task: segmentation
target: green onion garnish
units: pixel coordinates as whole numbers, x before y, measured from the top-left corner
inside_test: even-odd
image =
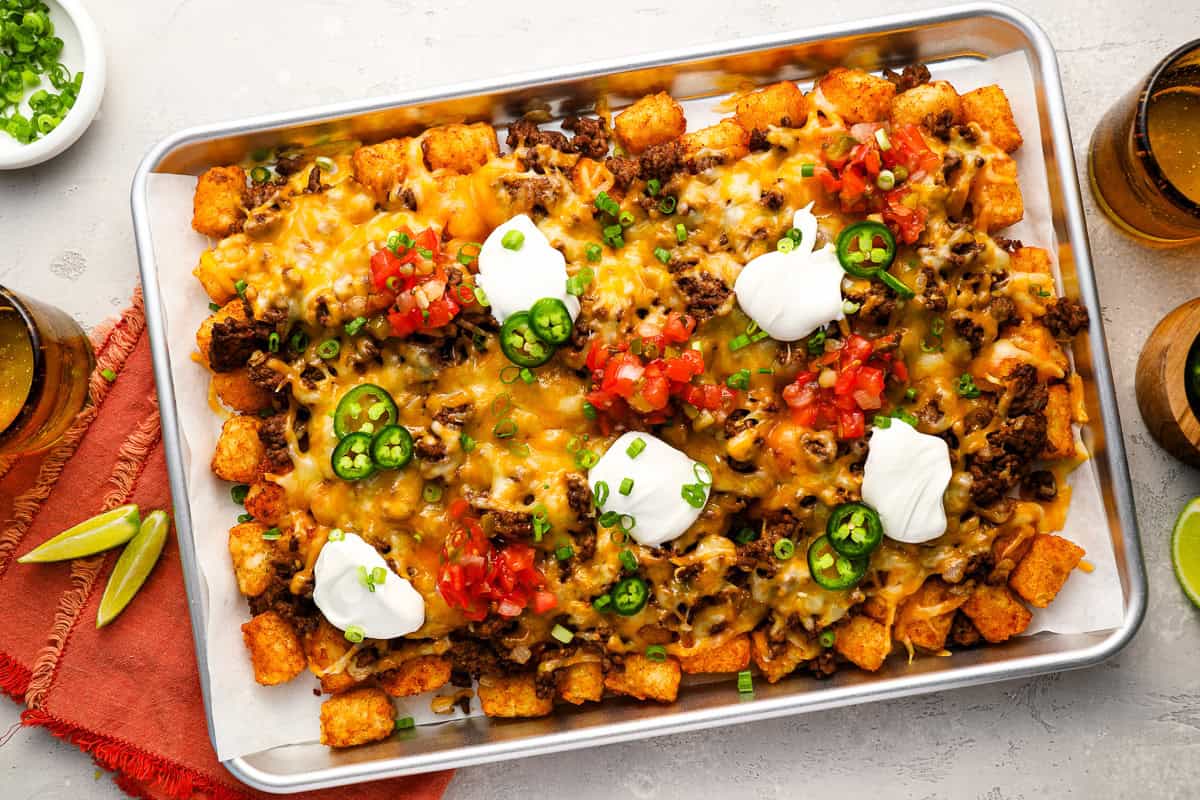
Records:
[[[502,383],[506,384],[513,384],[520,376],[520,372],[521,368],[510,364],[501,369],[499,373],[499,377]]]
[[[590,420],[595,420],[598,415],[597,409],[595,407],[592,403],[585,401],[582,408],[584,417]]]
[[[905,392],[905,399],[910,402],[916,399],[917,395],[917,390],[912,387],[908,387]]]
[[[623,568],[627,571],[632,572],[636,571],[638,566],[638,560],[631,550],[626,548],[620,551],[619,558]]]
[[[688,233],[686,228],[683,223],[677,223],[675,227],[676,242],[681,244],[687,241]]]
[[[620,212],[618,219],[618,223],[623,227],[629,227],[634,223],[635,219],[632,213],[628,209]]]
[[[502,238],[501,243],[504,248],[513,251],[519,251],[523,246],[525,238],[524,234],[518,230],[509,230]]]
[[[826,334],[823,330],[819,330],[810,336],[806,342],[806,349],[810,355],[819,355],[824,352],[824,346],[826,339]]]
[[[693,465],[693,472],[698,484],[703,487],[712,485],[713,476],[711,472],[705,464],[696,461]]]
[[[612,599],[610,594],[604,594],[594,599],[592,605],[595,610],[602,613],[612,606]]]
[[[958,378],[957,387],[957,391],[960,396],[970,399],[978,398],[982,392],[975,383],[973,377],[970,373],[965,373]]]
[[[795,550],[795,544],[791,539],[785,538],[781,538],[775,542],[773,549],[774,555],[780,560],[786,561],[793,557]]]
[[[728,346],[731,351],[735,352],[748,346],[752,342],[749,336],[743,333],[730,340]]]
[[[234,503],[240,505],[244,504],[250,488],[247,484],[239,484],[232,487],[230,491],[231,498]]]
[[[881,150],[886,152],[891,149],[891,144],[886,131],[882,127],[875,130],[875,138]]]
[[[818,640],[821,646],[827,649],[833,647],[836,642],[836,632],[832,629],[826,629],[819,635]]]
[[[877,187],[884,191],[889,191],[895,187],[896,179],[894,173],[890,170],[885,169],[880,171],[876,178],[876,183]]]
[[[664,264],[669,263],[671,256],[670,252],[664,248],[660,247],[654,248],[653,254],[657,260]]]
[[[345,539],[345,533],[340,529],[336,529],[331,530],[328,536],[328,541],[335,541],[333,542],[342,541]]]
[[[440,485],[431,482],[426,484],[423,489],[422,496],[423,500],[427,503],[436,503],[442,498],[443,490]]]
[[[665,648],[661,645],[648,645],[645,651],[645,656],[648,660],[656,662],[665,662],[667,655]]]
[[[248,513],[243,513],[236,518],[238,523],[241,524],[247,523],[253,521],[254,519],[253,515]]]
[[[593,262],[597,262],[601,259],[602,253],[602,249],[601,245],[594,243],[589,243],[585,249],[585,255],[588,261]]]
[[[408,717],[398,718],[395,723],[395,728],[397,731],[415,729],[415,721],[413,717],[409,716]]]
[[[589,469],[598,463],[599,457],[595,452],[588,449],[581,449],[575,455],[575,462],[577,466],[583,469]]]
[[[476,448],[476,440],[465,432],[460,435],[460,444],[464,452],[470,453]]]
[[[551,636],[556,640],[564,644],[570,643],[574,637],[574,633],[560,624],[556,624],[551,631]]]
[[[277,527],[272,527],[262,534],[262,539],[271,541],[281,539],[281,530]]]
[[[512,438],[518,431],[518,427],[515,421],[509,417],[505,417],[497,422],[493,427],[492,432],[497,438]]]
[[[686,484],[681,487],[681,496],[688,504],[694,508],[701,508],[705,505],[706,499],[706,494],[703,486],[696,484]]]
[[[345,325],[344,330],[347,335],[353,336],[359,333],[366,324],[367,322],[365,317],[359,316]]]
[[[636,437],[627,447],[626,452],[629,458],[635,458],[646,449],[646,441],[640,437]]]
[[[624,477],[621,482],[618,490],[621,495],[628,496],[632,491],[634,484],[634,480],[628,477]]]
[[[748,694],[753,692],[753,682],[751,670],[741,670],[737,676],[737,688],[739,693],[744,694]]]
[[[646,191],[649,196],[657,196],[661,190],[661,181],[656,178],[651,178],[646,185]]]
[[[667,194],[660,202],[658,207],[660,212],[668,215],[675,212],[677,205],[677,201],[675,197]]]
[[[337,357],[340,352],[340,342],[335,339],[327,339],[319,345],[316,352],[319,357],[325,360],[330,360]]]
[[[573,548],[569,546],[565,545],[556,549],[555,554],[558,561],[568,561],[574,554]]]
[[[113,369],[106,368],[101,370],[100,374],[104,379],[110,383],[115,382],[117,375]]]
[[[730,375],[726,380],[726,384],[729,388],[734,389],[744,390],[749,388],[750,378],[750,371],[747,369],[743,369]]]
[[[467,266],[477,260],[478,256],[481,251],[482,245],[474,242],[469,242],[463,244],[459,249],[455,259],[462,265]]]
[[[244,299],[247,286],[246,280],[238,279],[234,284],[235,293],[240,297]]]
[[[759,533],[750,527],[743,527],[733,537],[734,541],[739,544],[746,544],[757,539]]]
[[[536,378],[533,372],[528,368],[521,368],[519,371],[519,376],[524,383],[528,384],[532,384],[536,382]]]
[[[208,307],[211,312],[218,312],[222,307],[214,302],[209,302]]]
[[[814,176],[816,164],[809,162],[801,164],[801,176],[806,178]]]
[[[597,509],[603,509],[610,495],[610,488],[606,481],[601,480],[597,482],[593,488],[594,497],[593,502]]]
[[[352,625],[345,629],[344,634],[345,639],[352,643],[361,643],[365,637],[365,632],[360,626]]]
[[[785,235],[776,242],[776,250],[780,252],[787,253],[792,251],[795,249],[796,245],[795,241]]]
[[[617,511],[605,511],[598,519],[599,524],[604,527],[614,527],[619,522],[620,516]]]

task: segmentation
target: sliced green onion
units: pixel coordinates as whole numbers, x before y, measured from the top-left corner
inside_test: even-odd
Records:
[[[787,253],[793,251],[796,246],[796,242],[789,237],[785,236],[776,241],[776,250],[780,252]]]
[[[833,647],[836,642],[836,632],[832,629],[827,629],[822,631],[818,638],[819,644],[826,649]]]
[[[875,428],[885,429],[889,428],[891,423],[891,417],[885,414],[878,414],[873,417],[872,422]]]
[[[407,716],[408,717],[398,718],[395,723],[395,728],[397,731],[415,729],[415,721],[413,717]]]
[[[699,485],[703,486],[711,486],[713,481],[713,476],[708,467],[704,464],[696,461],[693,465],[693,473]]]
[[[705,505],[706,499],[706,493],[703,486],[696,484],[686,484],[681,487],[681,496],[688,504],[694,508],[701,508]]]
[[[896,181],[895,174],[890,170],[885,169],[880,171],[876,179],[876,184],[881,190],[888,191],[894,188]]]
[[[599,612],[604,612],[612,606],[612,598],[610,594],[604,594],[594,599],[592,605],[595,610]]]
[[[959,378],[957,384],[957,391],[960,396],[970,399],[978,398],[982,392],[975,383],[973,377],[970,373],[964,373]]]
[[[636,518],[629,514],[621,514],[618,519],[617,526],[623,533],[627,533],[636,527]]]
[[[367,323],[366,317],[359,316],[345,325],[344,330],[347,335],[353,336],[359,333]]]
[[[236,518],[238,523],[241,524],[247,523],[253,521],[254,519],[253,515],[248,513],[243,513]]]
[[[658,207],[660,212],[668,215],[674,213],[677,207],[677,201],[675,197],[671,195],[666,195],[660,202]]]
[[[568,561],[574,554],[573,548],[569,546],[565,545],[558,548],[555,552],[557,560],[562,561]]]
[[[944,330],[945,322],[944,318],[940,317],[936,317],[931,321],[930,328],[930,332],[935,336],[941,336]]]
[[[493,427],[492,432],[497,438],[512,438],[519,430],[516,422],[511,417],[505,417],[497,422]]]
[[[335,541],[333,542],[342,541],[345,539],[345,533],[340,529],[336,529],[331,530],[328,536],[328,541]]]
[[[208,307],[210,311],[215,312],[219,311],[222,307],[214,302],[209,302]]]
[[[597,409],[595,407],[592,403],[585,401],[582,408],[584,417],[590,420],[595,420],[598,415]]]
[[[631,550],[626,548],[620,551],[619,558],[623,568],[627,571],[632,572],[636,571],[638,567],[638,560]]]
[[[268,337],[268,352],[275,353],[279,351],[280,339],[278,332],[271,332]]]
[[[750,381],[750,371],[747,369],[743,369],[730,375],[726,380],[726,384],[729,388],[734,389],[743,390],[748,389]]]
[[[262,539],[271,541],[280,539],[282,534],[278,527],[272,527],[262,534]]]
[[[677,223],[675,227],[675,234],[677,243],[681,244],[687,241],[688,237],[688,233],[686,228],[683,223]]]
[[[467,266],[476,261],[483,245],[479,243],[470,242],[462,244],[459,249],[455,259],[462,265]]]
[[[756,540],[760,534],[752,528],[747,526],[740,529],[733,537],[734,541],[739,544],[746,544]]]
[[[741,670],[737,676],[737,688],[739,693],[744,694],[748,694],[753,692],[753,682],[751,670]]]
[[[624,477],[621,482],[618,490],[621,495],[625,496],[629,496],[634,486],[634,480],[628,477]]]
[[[795,550],[795,544],[791,539],[785,538],[781,538],[775,542],[773,549],[774,555],[780,560],[786,561],[793,557]]]
[[[528,368],[521,368],[519,372],[519,376],[524,383],[528,384],[532,384],[536,382],[536,378],[533,372]]]
[[[665,648],[661,645],[648,645],[645,651],[645,656],[648,660],[656,662],[665,662],[667,655]]]
[[[551,631],[551,637],[563,644],[568,644],[574,639],[574,633],[560,624],[556,624]]]
[[[324,173],[333,173],[336,169],[336,165],[333,160],[325,156],[319,156],[314,159],[315,165],[319,167]]]
[[[499,373],[499,377],[502,383],[507,385],[515,382],[520,376],[520,368],[514,365],[510,364],[501,369]]]
[[[917,391],[914,387],[909,387],[905,392],[905,399],[910,402],[916,399],[917,395]]]
[[[665,264],[669,263],[671,256],[670,252],[664,248],[660,247],[656,247],[653,252],[654,257],[662,263]]]
[[[239,279],[234,283],[235,294],[239,297],[244,299],[246,290],[247,290],[248,286],[245,280]]]
[[[620,212],[617,223],[623,227],[629,227],[634,223],[635,219],[631,211],[625,210]]]
[[[583,469],[589,469],[598,463],[599,457],[595,452],[587,449],[581,449],[575,455],[575,462],[577,466]]]
[[[501,243],[504,248],[513,251],[519,251],[523,246],[525,238],[524,234],[518,230],[509,230],[502,238]]]
[[[476,448],[476,440],[465,432],[460,435],[460,444],[464,452],[470,453]]]
[[[344,634],[345,639],[352,643],[361,643],[365,637],[365,632],[360,626],[352,625],[345,629]]]
[[[731,351],[735,352],[748,346],[751,342],[750,337],[743,333],[730,340],[728,346]]]
[[[651,178],[646,185],[646,191],[651,196],[657,196],[661,190],[661,181],[656,178]]]
[[[104,368],[100,373],[103,378],[110,383],[115,382],[117,375],[113,370],[109,368]]]
[[[646,449],[646,443],[644,439],[640,437],[637,437],[629,444],[626,450],[628,457],[632,459],[635,458]]]
[[[598,523],[603,527],[615,527],[619,521],[620,515],[615,511],[605,511],[598,519]]]
[[[906,180],[909,176],[908,169],[902,165],[898,165],[893,170],[894,176],[896,181],[899,182]]]
[[[436,503],[442,498],[443,490],[440,485],[431,482],[426,484],[423,489],[422,498],[426,503]]]
[[[240,505],[244,504],[250,488],[247,484],[239,484],[232,487],[230,491],[231,498],[234,503]]]
[[[885,152],[891,149],[891,144],[886,131],[882,128],[877,128],[874,135],[881,150]]]
[[[805,178],[812,177],[815,173],[815,163],[807,162],[801,165],[801,176]]]
[[[585,249],[585,254],[588,261],[593,262],[597,262],[601,259],[602,253],[602,249],[601,245],[594,243],[589,243]]]
[[[603,509],[610,495],[610,488],[606,481],[601,480],[597,482],[593,488],[594,497],[593,502],[597,509]]]

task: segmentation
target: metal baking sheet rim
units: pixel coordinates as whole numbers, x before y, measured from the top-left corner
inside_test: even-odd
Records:
[[[140,162],[131,186],[131,208],[162,420],[163,436],[197,662],[205,663],[203,591],[195,557],[179,427],[147,207],[147,178],[169,153],[183,145],[257,130],[306,124],[391,107],[534,87],[543,84],[866,34],[878,34],[976,18],[1010,24],[1025,38],[1028,48],[1037,58],[1035,77],[1044,92],[1044,120],[1059,157],[1056,161],[1066,245],[1072,249],[1079,292],[1093,319],[1089,345],[1111,491],[1121,535],[1117,553],[1124,583],[1126,607],[1122,625],[1106,633],[1079,634],[1096,642],[1071,649],[842,686],[691,711],[684,711],[486,744],[475,744],[424,754],[388,758],[283,775],[259,769],[243,756],[223,763],[235,777],[254,788],[271,793],[295,792],[593,746],[913,695],[1090,666],[1111,657],[1127,645],[1142,622],[1147,606],[1147,586],[1114,385],[1105,341],[1056,56],[1046,33],[1027,15],[997,3],[976,3],[945,9],[870,19],[814,29],[690,48],[629,60],[596,62],[558,71],[512,76],[500,82],[479,82],[187,129],[162,139]],[[210,738],[213,734],[207,670],[198,669]]]

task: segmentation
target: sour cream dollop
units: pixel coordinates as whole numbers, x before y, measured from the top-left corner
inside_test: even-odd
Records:
[[[793,226],[802,232],[801,242],[790,252],[774,251],[758,256],[745,265],[735,282],[734,290],[740,307],[771,337],[780,341],[795,341],[808,335],[825,324],[844,318],[841,282],[845,274],[837,259],[835,247],[830,243],[816,250],[817,218],[811,213],[811,204],[794,213]]]
[[[657,546],[676,538],[686,531],[698,518],[709,495],[711,476],[707,469],[682,452],[650,434],[639,432],[627,432],[617,439],[589,472],[589,481],[594,495],[601,496],[604,492],[596,487],[601,481],[608,485],[607,498],[601,509],[632,517],[635,521],[628,534],[641,545]],[[682,497],[684,485],[698,485],[697,496],[702,494],[704,501],[696,508]],[[626,479],[632,480],[632,488],[627,496],[619,490]],[[644,448],[634,443],[640,440]]]
[[[578,299],[566,292],[567,273],[564,255],[550,245],[548,240],[527,215],[521,214],[510,219],[491,232],[482,245],[478,258],[479,272],[477,281],[486,294],[494,315],[502,324],[510,316],[522,311],[528,311],[535,302],[548,296],[564,301],[573,321],[581,309]],[[508,249],[502,244],[505,235],[514,230],[524,237],[518,249]]]
[[[341,540],[328,540],[322,548],[315,566],[314,602],[331,624],[344,631],[353,626],[360,628],[366,638],[389,639],[417,631],[424,623],[425,611],[423,599],[408,580],[396,574],[374,547],[355,534],[346,532]],[[375,582],[375,591],[371,592],[360,576],[359,567],[365,568],[367,575],[380,566],[387,571],[383,582]]]
[[[887,428],[876,427],[871,434],[862,487],[862,499],[879,513],[885,533],[889,538],[906,543],[922,543],[941,536],[946,531],[947,521],[942,497],[951,479],[952,469],[947,444],[938,437],[921,433],[900,419],[893,419]]]

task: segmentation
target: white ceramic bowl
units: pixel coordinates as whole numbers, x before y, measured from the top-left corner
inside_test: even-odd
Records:
[[[73,75],[81,69],[85,73],[79,94],[74,105],[54,130],[29,144],[22,144],[4,132],[0,132],[0,170],[17,169],[41,163],[61,153],[77,141],[93,120],[99,108],[104,89],[106,74],[106,64],[100,35],[92,19],[79,0],[45,0],[49,8],[56,35],[65,43],[59,58]],[[45,85],[48,91],[52,90],[47,81]],[[22,105],[23,113],[27,113],[27,107]]]

